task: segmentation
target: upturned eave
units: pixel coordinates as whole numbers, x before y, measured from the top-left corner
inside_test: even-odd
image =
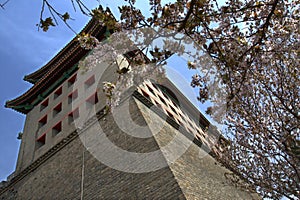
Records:
[[[21,113],[26,114],[36,105],[49,95],[55,88],[53,88],[55,85],[62,81],[61,78],[67,79],[75,71],[71,70],[84,56],[86,56],[89,51],[82,48],[79,43],[76,36],[53,58],[45,65],[35,72],[31,74],[24,77],[24,80],[34,84],[30,89],[23,94],[16,98],[12,100],[6,101],[5,107],[13,109]],[[106,37],[106,27],[99,25],[98,21],[92,18],[80,33],[88,33],[95,37],[100,41]],[[51,91],[49,89],[49,87],[54,89]]]

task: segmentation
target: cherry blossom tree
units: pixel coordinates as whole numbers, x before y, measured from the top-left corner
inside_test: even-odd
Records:
[[[228,97],[225,102],[227,109],[225,122],[228,128],[223,132],[231,140],[230,147],[224,150],[221,160],[225,165],[257,187],[257,191],[264,197],[268,197],[276,199],[284,196],[291,199],[300,198],[300,168],[299,164],[300,132],[300,75],[299,60],[300,38],[299,1],[280,1],[276,0],[262,1],[244,1],[232,0],[226,1],[224,5],[219,5],[217,1],[198,1],[194,0],[188,1],[181,0],[165,5],[161,5],[160,1],[154,0],[149,2],[151,6],[150,10],[152,16],[146,18],[139,9],[134,6],[134,1],[129,1],[129,5],[121,8],[121,24],[124,29],[137,28],[147,26],[168,28],[183,33],[196,41],[213,60],[228,92]],[[199,101],[211,100],[207,90],[208,86],[204,83],[210,78],[206,76],[192,80],[192,86],[199,87]],[[210,108],[207,112],[214,116]],[[193,62],[198,62],[197,56]]]
[[[225,2],[216,0],[178,0],[162,4],[160,0],[148,0],[149,8],[146,14],[137,6],[135,0],[125,0],[123,5],[119,7],[120,18],[115,20],[110,11],[101,9],[89,10],[81,0],[71,0],[74,6],[80,9],[82,13],[96,18],[112,32],[119,32],[144,28],[151,28],[157,31],[151,38],[156,38],[162,29],[172,31],[162,33],[173,37],[175,32],[188,37],[207,55],[214,64],[220,77],[222,86],[228,91],[227,98],[221,102],[217,102],[206,111],[217,121],[221,121],[214,111],[215,107],[226,105],[226,118],[221,122],[226,124],[226,128],[222,132],[230,142],[228,147],[224,148],[219,157],[220,162],[251,184],[261,196],[276,199],[283,197],[290,199],[300,199],[300,66],[299,60],[300,50],[300,9],[299,0],[225,0]],[[38,26],[45,31],[56,24],[57,17],[67,24],[70,17],[68,13],[59,13],[47,0],[43,0],[40,22]],[[206,70],[210,73],[201,73],[192,77],[191,86],[199,88],[199,98],[201,102],[210,101],[214,102],[215,97],[211,96],[208,91],[212,71]],[[169,43],[165,42],[161,48],[145,45],[142,50],[149,50],[152,57],[151,63],[165,62],[168,57],[174,54],[187,53],[184,48],[178,52],[170,51],[168,47]],[[199,61],[204,59],[203,54],[193,52],[190,60],[187,64],[187,68],[198,68],[203,67]],[[97,41],[84,35],[79,37],[82,42],[90,47],[96,46]],[[50,16],[45,18],[42,11],[47,7],[50,11]],[[105,87],[111,91],[115,86],[105,83]],[[152,43],[144,40],[143,44]],[[140,59],[137,64],[142,64]]]

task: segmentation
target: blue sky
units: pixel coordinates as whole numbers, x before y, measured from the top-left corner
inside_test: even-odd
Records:
[[[0,80],[0,93],[1,91],[0,101],[0,181],[4,180],[14,171],[20,143],[17,139],[18,132],[22,132],[25,119],[25,115],[19,113],[13,110],[4,107],[6,101],[19,96],[29,89],[32,85],[23,80],[24,76],[33,72],[44,65],[76,35],[59,20],[59,27],[51,28],[48,32],[38,31],[36,25],[39,21],[42,0],[33,1],[21,0],[12,0],[6,4],[4,11],[0,8],[0,63],[1,67]],[[74,12],[70,0],[64,1],[54,1],[55,7],[63,13],[68,11],[73,19],[70,23],[73,29],[78,33],[90,19],[79,12]],[[121,5],[123,1],[119,0],[111,1],[107,0],[101,2],[104,7],[109,6],[115,15],[117,12],[117,5]],[[98,2],[95,0],[87,1],[86,5],[90,8],[94,8],[98,6]],[[6,1],[0,0],[0,4]]]
[[[14,171],[20,142],[17,138],[18,133],[22,132],[25,119],[25,115],[19,113],[13,110],[4,107],[5,101],[13,99],[28,90],[32,85],[23,80],[24,76],[33,72],[44,65],[76,35],[59,20],[59,27],[51,28],[48,32],[38,31],[36,25],[38,23],[42,1],[40,0],[27,2],[26,0],[12,0],[6,5],[5,10],[0,10],[0,42],[1,46],[0,51],[1,74],[0,83],[1,90],[0,107],[0,181],[6,179],[6,177]],[[85,17],[79,12],[73,12],[70,1],[56,1],[55,5],[61,12],[70,11],[71,15],[75,20],[70,22],[73,29],[78,32],[82,29],[84,25],[88,22],[89,18]],[[101,5],[110,6],[114,14],[118,13],[116,5],[122,4],[122,1],[118,0],[106,4],[103,0]],[[88,2],[88,7],[93,8],[97,6],[97,1],[93,0]],[[189,79],[193,73],[190,72],[184,75],[187,79],[185,83],[189,84]],[[178,60],[171,60],[170,64],[178,65]],[[189,90],[190,96],[196,97],[195,92],[193,95],[193,90]],[[181,73],[179,67],[175,69]],[[179,61],[184,65],[187,63]]]
[[[14,171],[20,142],[17,138],[18,133],[23,130],[25,115],[19,113],[11,109],[4,108],[5,102],[14,98],[20,95],[30,88],[31,84],[22,80],[24,76],[36,70],[45,64],[76,35],[60,22],[58,27],[52,29],[47,32],[37,31],[36,23],[38,23],[42,0],[33,1],[19,0],[12,0],[6,4],[5,10],[0,9],[0,63],[1,67],[0,80],[0,92],[1,90],[0,102],[0,181],[6,179],[6,177]],[[76,31],[80,31],[89,19],[78,12],[71,15],[76,19],[70,23]],[[65,3],[58,2],[57,7],[63,11],[69,10],[72,11],[70,1],[61,1]],[[97,6],[97,1],[93,1],[89,6],[93,7]]]

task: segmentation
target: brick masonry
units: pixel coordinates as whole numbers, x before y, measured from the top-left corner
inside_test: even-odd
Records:
[[[220,165],[214,158],[201,148],[192,142],[177,130],[167,123],[161,132],[154,135],[154,136],[160,148],[166,147],[170,141],[174,142],[174,148],[165,148],[163,152],[169,165],[171,170],[174,175],[186,198],[187,199],[197,199],[202,200],[207,199],[211,199],[215,200],[224,199],[228,200],[233,199],[259,199],[258,195],[237,187],[230,183],[228,179],[225,178],[224,173],[230,173],[230,171]],[[141,102],[137,101],[136,102],[146,122],[150,124],[150,121],[158,121],[162,119],[149,109],[147,109]],[[172,158],[176,153],[179,154],[178,149],[181,149],[186,147],[186,151],[174,162],[170,162],[168,158]]]
[[[12,180],[4,190],[0,191],[0,199],[82,199],[117,199],[253,199],[258,197],[233,186],[228,183],[223,174],[230,171],[224,168],[219,166],[215,160],[171,126],[140,102],[134,98],[130,98],[129,103],[129,108],[131,119],[138,125],[154,136],[147,138],[141,138],[130,136],[119,128],[111,115],[107,115],[84,128],[79,137],[71,138],[69,142],[45,159],[40,161],[40,165],[33,169],[21,178]],[[112,142],[115,146],[128,152],[147,153],[155,151],[159,152],[155,163],[140,162],[128,159],[128,163],[121,163],[123,168],[128,171],[132,171],[145,168],[154,167],[156,162],[166,166],[157,170],[143,173],[132,173],[116,170],[102,163],[96,158],[97,152],[94,150],[107,151],[104,141],[97,138],[104,136]],[[164,148],[169,143],[174,140],[175,135],[179,137],[175,141],[175,145],[179,148],[189,145],[181,157],[174,162],[170,162],[172,155],[176,155],[176,150],[171,152]],[[154,122],[163,123],[163,127],[156,133],[154,128],[147,128],[146,125]],[[118,164],[118,159],[122,160],[124,155],[120,155],[112,159],[113,164]],[[136,169],[131,167],[132,162],[137,162]],[[126,127],[127,122],[125,120],[123,125]],[[103,154],[109,156],[115,155]],[[84,140],[85,146],[82,145]]]

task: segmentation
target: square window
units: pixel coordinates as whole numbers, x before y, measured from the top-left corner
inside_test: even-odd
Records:
[[[141,89],[143,96],[147,97],[148,98],[149,98],[149,94],[142,89]]]
[[[54,136],[60,133],[62,129],[62,123],[61,122],[57,123],[52,129],[52,132],[53,136]]]
[[[152,83],[152,86],[157,90],[158,90],[157,85],[156,87],[155,83]]]
[[[196,131],[197,129],[197,134],[203,136],[201,137],[205,137],[206,136],[202,134],[204,133],[200,132],[197,128]]]
[[[171,100],[174,106],[178,108],[178,105],[172,100]]]
[[[168,97],[163,91],[162,93],[166,100],[167,98],[168,100]]]
[[[68,81],[68,87],[70,87],[76,82],[77,78],[77,74],[73,75]]]
[[[75,110],[71,112],[68,116],[68,121],[70,125],[73,121],[74,123],[74,119],[75,121],[78,117],[79,119],[79,108],[76,108]]]
[[[39,128],[43,127],[47,122],[47,115],[46,115],[41,119],[40,119],[38,124]]]
[[[170,106],[170,107],[175,114],[177,114],[176,110],[175,109],[173,106]]]
[[[152,88],[147,85],[148,90],[154,95],[155,95],[155,94]]]
[[[95,83],[95,76],[94,75],[92,76],[87,80],[86,80],[84,84],[85,84],[85,89],[89,88],[91,86]]]
[[[61,87],[55,91],[54,94],[54,99],[55,99],[61,95],[62,93],[62,87]]]
[[[166,105],[167,105],[164,99],[159,95],[158,96],[159,98],[161,102],[162,102]]]
[[[49,99],[46,99],[45,101],[41,103],[40,110],[41,111],[45,109],[48,105],[49,103]]]
[[[53,110],[53,117],[54,117],[59,113],[61,112],[62,108],[62,103],[59,103]]]
[[[43,135],[39,137],[36,141],[36,148],[39,148],[43,146],[44,144],[45,146],[46,140],[46,133],[43,134]]]
[[[78,95],[78,90],[75,90],[74,92],[69,95],[68,96],[68,102],[70,105],[73,101],[73,100],[77,99]]]
[[[162,109],[162,107],[160,103],[159,103],[155,100],[154,100],[156,105],[158,105],[156,106]]]
[[[172,118],[174,118],[174,117],[168,110],[167,112],[168,116]]]
[[[86,102],[87,107],[89,108],[94,105],[98,102],[98,98],[97,93],[95,93],[87,99]]]
[[[200,136],[196,135],[196,139],[201,142],[202,141]]]

